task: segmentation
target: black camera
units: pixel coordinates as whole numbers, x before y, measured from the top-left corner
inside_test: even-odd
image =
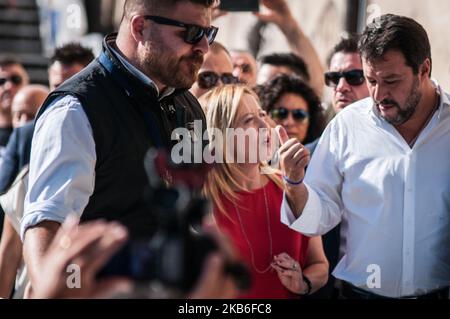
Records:
[[[199,194],[209,168],[203,164],[184,166],[170,165],[166,154],[150,151],[145,161],[147,174],[150,182],[150,187],[145,197],[149,210],[157,216],[159,222],[156,234],[149,240],[129,243],[115,255],[103,270],[99,273],[99,277],[107,277],[116,276],[129,278],[138,283],[157,283],[166,288],[184,293],[191,291],[202,273],[204,263],[209,254],[219,249],[215,239],[201,231],[200,226],[204,216],[209,212],[209,202]],[[230,261],[226,263],[224,271],[234,279],[239,289],[244,290],[250,288],[250,276],[246,267],[242,264]]]

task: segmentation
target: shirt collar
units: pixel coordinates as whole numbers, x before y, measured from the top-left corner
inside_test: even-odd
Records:
[[[450,106],[450,99],[448,95],[444,90],[439,84],[436,80],[432,80],[440,96],[441,100],[439,106],[439,108]]]
[[[438,118],[440,121],[443,111],[450,106],[450,100],[448,95],[435,79],[432,79],[432,81],[440,97],[440,102],[438,110]]]
[[[161,96],[158,88],[152,79],[146,75],[138,69],[133,65],[114,48],[110,46],[111,51],[129,72],[145,84],[150,86],[154,88],[156,90],[158,97],[159,101],[166,97],[172,94],[175,90],[174,88],[166,88]]]

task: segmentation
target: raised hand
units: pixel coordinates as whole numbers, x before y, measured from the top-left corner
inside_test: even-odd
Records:
[[[280,141],[281,145],[279,151],[280,165],[281,169],[284,179],[287,184],[291,186],[295,186],[295,184],[301,184],[304,178],[305,174],[305,170],[308,165],[310,161],[310,153],[296,138],[290,139],[285,129],[281,126],[277,126],[276,131]]]
[[[219,18],[228,14],[228,12],[220,9],[220,1],[216,1],[216,4],[212,6],[211,19],[211,21],[213,21]]]
[[[279,26],[284,25],[288,19],[288,18],[292,17],[292,13],[286,1],[287,0],[261,0],[261,4],[263,4],[267,9],[266,11],[254,13],[256,17],[265,22],[269,23],[273,23]]]

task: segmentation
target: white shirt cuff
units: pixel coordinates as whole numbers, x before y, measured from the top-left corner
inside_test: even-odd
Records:
[[[22,219],[20,226],[20,237],[22,241],[23,242],[25,238],[25,234],[28,229],[36,226],[43,222],[49,221],[51,222],[55,222],[61,224],[63,224],[66,218],[65,216],[60,216],[48,212],[44,212],[38,211],[37,212],[29,213],[25,215]]]
[[[322,207],[321,203],[320,198],[317,193],[310,188],[306,183],[305,185],[308,191],[308,199],[306,203],[305,207],[300,217],[297,219],[293,213],[286,196],[286,193],[284,194],[281,209],[281,222],[286,225],[293,230],[301,233],[306,236],[313,237],[318,236],[323,234],[320,233],[321,227]]]

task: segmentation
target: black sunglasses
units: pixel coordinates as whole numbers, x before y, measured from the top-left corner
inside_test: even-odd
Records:
[[[167,18],[158,16],[147,15],[143,17],[158,24],[174,26],[180,27],[186,30],[184,37],[184,41],[189,44],[196,44],[200,42],[205,35],[208,40],[209,46],[213,43],[218,32],[218,28],[213,26],[209,27],[202,27],[197,25],[182,23],[182,22]]]
[[[356,70],[352,70],[344,72],[329,72],[325,73],[325,81],[326,85],[333,88],[337,87],[341,78],[344,77],[347,83],[352,86],[358,86],[362,85],[365,81],[364,74],[363,70],[359,70],[355,69]]]
[[[278,108],[270,110],[270,115],[272,119],[277,120],[283,120],[287,119],[290,113],[291,113],[295,121],[303,121],[307,119],[309,119],[310,116],[308,112],[301,109],[299,109],[289,110],[283,107]]]
[[[239,81],[237,77],[233,76],[233,74],[229,73],[217,74],[216,72],[208,71],[204,71],[206,72],[199,73],[198,76],[198,84],[200,88],[205,89],[210,89],[217,86],[219,79],[224,85],[229,84],[234,84],[239,83]]]
[[[9,81],[15,85],[21,85],[23,80],[21,76],[17,75],[11,75],[13,76],[2,78],[4,77],[0,78],[0,86],[4,85],[5,83]]]

